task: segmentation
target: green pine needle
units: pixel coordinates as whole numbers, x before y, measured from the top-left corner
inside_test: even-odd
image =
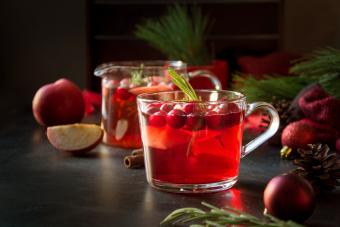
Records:
[[[328,47],[329,48],[325,48],[321,49],[315,51],[310,55],[297,61],[295,65],[290,69],[290,72],[293,73],[303,75],[313,76],[314,75],[319,76],[323,75],[328,74],[340,73],[340,50]]]
[[[318,81],[321,85],[327,92],[328,93],[336,98],[340,99],[340,73],[335,73],[331,74],[325,74],[324,76],[320,77],[319,81]]]
[[[268,102],[271,102],[274,95],[277,99],[293,100],[298,93],[305,87],[313,83],[319,83],[325,90],[329,94],[336,98],[340,98],[340,74],[334,73],[332,74],[327,74],[319,76],[308,76],[304,75],[298,76],[282,76],[278,77],[268,76],[261,80],[256,79],[254,76],[247,74],[235,74],[233,77],[233,83],[234,81],[233,89],[239,91],[247,96],[248,101],[255,101],[260,100]]]
[[[268,76],[261,80],[257,79],[251,75],[239,74],[233,75],[233,80],[234,84],[233,89],[237,90],[241,92],[246,95],[248,100],[252,102],[258,100],[270,102],[272,101],[272,97],[274,96],[280,99],[291,100],[297,95],[300,90],[311,83],[316,81],[316,79],[296,76],[294,77],[282,76],[278,77]]]
[[[187,7],[176,4],[175,6],[169,7],[167,13],[159,18],[153,19],[149,19],[136,26],[135,35],[139,38],[148,42],[150,45],[159,50],[172,60],[181,60],[192,65],[205,65],[210,63],[211,57],[205,42],[206,34],[207,34],[210,21],[209,17],[202,15],[201,9],[194,7],[189,10]]]
[[[170,68],[168,68],[168,72],[171,77],[174,84],[183,91],[183,92],[187,97],[189,102],[190,101],[198,101],[200,100],[195,91],[191,85],[184,77],[177,73],[174,69]]]
[[[234,81],[234,89],[242,92],[247,96],[250,101],[261,100],[271,102],[273,95],[279,99],[293,100],[300,90],[301,90],[306,86],[313,83],[319,83],[325,90],[328,93],[336,98],[340,98],[340,50],[332,48],[325,48],[313,52],[312,54],[296,62],[296,64],[290,69],[291,73],[298,74],[295,76],[265,76],[263,80],[258,80],[251,75],[239,74],[234,75],[233,79]]]
[[[223,209],[218,208],[214,206],[204,202],[202,202],[202,205],[211,210],[205,211],[197,208],[181,208],[174,211],[167,216],[160,224],[162,226],[179,225],[177,224],[193,227],[221,227],[239,225],[243,226],[264,227],[301,227],[303,226],[292,221],[283,221],[267,214],[264,215],[266,219],[263,220],[239,210],[230,207],[226,207]]]

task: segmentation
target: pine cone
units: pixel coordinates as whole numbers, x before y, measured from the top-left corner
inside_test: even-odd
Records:
[[[292,172],[304,178],[310,182],[314,189],[318,193],[324,191],[329,191],[334,189],[340,185],[339,178],[340,180],[340,159],[337,159],[336,153],[329,154],[329,149],[328,145],[324,144],[309,144],[307,149],[298,149],[299,157],[293,160],[293,163],[299,167]]]
[[[281,100],[276,98],[277,97],[273,96],[272,99],[271,103],[277,111],[279,115],[280,119],[280,126],[283,128],[290,123],[294,121],[299,120],[299,117],[295,114],[291,114],[294,112],[295,106],[294,108],[291,104],[292,102],[288,100],[282,99]],[[266,124],[269,124],[269,121],[267,119],[263,119],[262,122]]]

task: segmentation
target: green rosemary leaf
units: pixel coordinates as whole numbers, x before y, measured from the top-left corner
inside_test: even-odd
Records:
[[[140,84],[144,81],[142,79],[143,75],[143,72],[144,64],[141,64],[139,70],[135,70],[131,72],[131,83],[134,84]]]
[[[166,225],[183,224],[188,224],[189,226],[196,227],[206,226],[217,227],[221,227],[239,225],[243,226],[264,227],[301,227],[303,226],[292,221],[283,221],[276,218],[265,213],[266,220],[262,220],[256,217],[241,211],[228,207],[221,209],[207,203],[202,202],[202,205],[210,209],[210,210],[206,212],[202,210],[195,208],[182,208],[174,211],[167,216],[161,223],[162,226]]]
[[[162,225],[166,225],[172,223],[180,221],[183,216],[187,216],[191,214],[205,214],[205,212],[197,208],[181,208],[183,209],[178,209],[169,214],[160,224]]]
[[[205,222],[208,226],[217,227],[225,227],[225,224],[220,224],[216,222],[211,221],[207,221]]]
[[[191,85],[183,76],[179,75],[176,71],[171,68],[168,68],[168,72],[171,77],[173,82],[176,86],[182,90],[187,97],[189,101],[199,101],[200,99],[197,95],[195,91]]]

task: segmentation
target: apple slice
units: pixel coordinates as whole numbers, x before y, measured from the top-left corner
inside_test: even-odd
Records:
[[[57,149],[63,151],[69,152],[75,154],[80,154],[85,153],[91,150],[98,145],[101,141],[103,136],[103,132],[99,125],[91,124],[82,124],[78,123],[76,124],[62,125],[56,126],[52,126],[47,128],[47,136],[50,143]]]

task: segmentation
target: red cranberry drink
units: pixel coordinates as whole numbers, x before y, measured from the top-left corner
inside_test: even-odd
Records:
[[[120,81],[110,79],[108,80],[103,80],[102,89],[103,102],[102,113],[103,113],[102,120],[102,126],[105,132],[102,142],[112,145],[128,148],[140,148],[142,145],[139,127],[138,128],[139,123],[138,118],[136,100],[136,95],[143,93],[149,93],[159,91],[167,91],[172,90],[171,84],[162,84],[158,83],[148,84],[140,84],[137,86],[136,84],[130,83],[128,79],[123,79]]]
[[[95,71],[95,75],[102,77],[102,119],[101,123],[104,130],[103,142],[109,145],[117,146],[125,148],[140,148],[142,145],[139,127],[138,114],[136,100],[136,96],[139,94],[173,90],[173,85],[170,79],[166,74],[166,67],[173,64],[173,62],[161,61],[154,61],[150,62],[115,62],[99,65]],[[186,69],[185,63],[179,62],[175,62],[178,65],[172,65],[180,72]]]
[[[202,184],[211,183],[236,179],[239,169],[239,165],[241,150],[244,112],[242,107],[238,107],[238,103],[221,104],[217,104],[212,107],[196,103],[178,103],[174,105],[170,103],[164,103],[161,107],[150,104],[142,114],[142,120],[145,125],[142,130],[145,130],[145,145],[148,152],[148,164],[154,181],[163,182],[169,182],[177,184]]]
[[[277,113],[273,107],[266,103],[260,102],[247,105],[245,96],[238,92],[228,91],[201,90],[195,91],[187,85],[176,84],[183,91],[174,91],[140,95],[137,97],[141,131],[145,157],[147,180],[154,187],[166,191],[188,193],[211,192],[228,189],[236,183],[239,171],[240,159],[268,139],[276,132],[279,123]],[[243,130],[245,115],[259,108],[269,111],[272,121],[268,130],[245,146],[242,145]]]

